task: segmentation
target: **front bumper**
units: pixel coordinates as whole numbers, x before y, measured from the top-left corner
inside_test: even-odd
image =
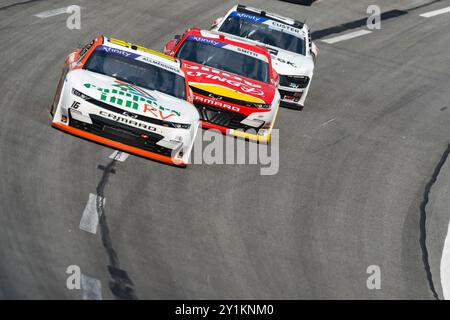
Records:
[[[182,167],[186,167],[187,164],[184,161],[165,156],[159,154],[144,150],[131,146],[106,138],[66,125],[57,122],[53,122],[52,125],[53,127],[74,135],[87,139],[91,141],[95,142],[126,152],[161,162],[178,166]]]
[[[264,120],[260,127],[255,127],[241,123],[248,117],[239,113],[221,109],[203,103],[193,102],[199,112],[202,128],[218,130],[223,133],[243,138],[254,141],[262,142],[266,143],[270,141],[271,133],[276,117],[278,110],[278,105],[275,112],[269,128],[264,128]]]
[[[114,123],[95,121],[91,124],[74,119],[69,116],[69,124],[56,121],[52,121],[52,126],[63,131],[94,142],[150,159],[165,163],[182,167],[186,167],[186,163],[183,159],[173,157],[172,154],[179,154],[171,149],[156,144],[160,137],[151,136],[151,132],[144,138],[140,137],[136,129],[123,126],[114,125]]]

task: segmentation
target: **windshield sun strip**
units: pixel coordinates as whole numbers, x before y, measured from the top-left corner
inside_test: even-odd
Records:
[[[144,55],[126,50],[116,48],[104,45],[100,45],[95,48],[94,52],[95,51],[102,52],[106,52],[106,53],[120,56],[134,60],[140,61],[163,69],[177,74],[182,75],[180,68],[177,68],[161,61],[160,61],[155,57]]]

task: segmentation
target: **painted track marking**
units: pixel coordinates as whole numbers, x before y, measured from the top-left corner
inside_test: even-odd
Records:
[[[441,259],[440,268],[440,272],[441,284],[443,292],[444,299],[449,300],[450,300],[450,222],[449,224],[447,234],[445,241]]]
[[[320,41],[322,41],[329,44],[337,43],[338,42],[347,40],[365,35],[372,33],[372,31],[366,30],[359,30],[357,31],[356,31],[348,33],[338,36],[322,40]]]
[[[97,228],[99,221],[99,213],[97,209],[97,201],[98,197],[105,205],[105,198],[99,197],[97,195],[90,193],[88,201],[84,210],[82,216],[79,227],[82,230],[93,234],[97,234]]]
[[[67,13],[67,8],[69,7],[63,7],[65,8],[61,8],[45,11],[33,15],[39,18],[43,19],[51,17],[58,15],[65,14]]]
[[[128,158],[129,154],[121,151],[115,150],[109,157],[109,159],[113,159],[118,161],[123,162]]]
[[[450,11],[450,6],[444,8],[432,11],[421,14],[419,15],[422,17],[428,18],[432,17],[446,13],[449,13]]]

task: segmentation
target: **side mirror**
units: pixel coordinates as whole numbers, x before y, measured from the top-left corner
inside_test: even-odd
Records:
[[[273,68],[272,70],[272,74],[273,84],[278,87],[279,83],[279,75]]]
[[[78,48],[74,49],[73,49],[70,54],[66,57],[65,63],[68,64],[72,64],[76,62],[78,60],[80,56],[80,51],[82,51]]]
[[[165,55],[170,55],[175,47],[178,41],[177,39],[172,39],[168,41],[164,47],[163,51]]]
[[[212,22],[211,28],[210,28],[211,30],[217,27],[218,27],[218,25],[222,22],[223,18],[224,17],[220,17],[216,19]]]

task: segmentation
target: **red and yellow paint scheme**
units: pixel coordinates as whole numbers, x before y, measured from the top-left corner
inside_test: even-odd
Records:
[[[272,66],[271,56],[265,47],[246,43],[246,42],[230,38],[225,35],[195,28],[190,28],[182,35],[168,41],[164,49],[165,53],[182,60],[182,66],[194,96],[194,103],[200,114],[202,128],[213,128],[225,133],[256,141],[268,142],[278,112],[280,97],[277,87],[279,78]]]
[[[152,50],[120,40],[99,36],[83,48],[73,50],[67,57],[51,108],[52,126],[63,131],[110,147],[165,163],[183,167],[187,165],[192,147],[200,124],[198,112],[192,103],[193,97],[179,60]]]

